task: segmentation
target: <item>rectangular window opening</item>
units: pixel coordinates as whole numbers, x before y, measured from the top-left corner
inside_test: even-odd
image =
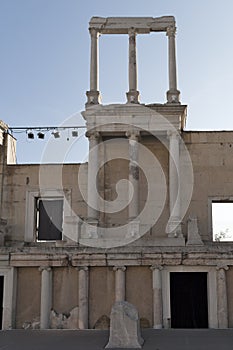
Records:
[[[63,213],[63,198],[36,198],[36,233],[37,241],[53,241],[62,240]]]
[[[212,215],[212,233],[213,241],[216,242],[232,242],[233,240],[233,201],[212,201],[211,207]]]

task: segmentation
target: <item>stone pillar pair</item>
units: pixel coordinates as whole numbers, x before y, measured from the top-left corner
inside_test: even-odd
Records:
[[[89,284],[89,271],[88,267],[80,267],[78,268],[79,272],[79,329],[88,329],[88,306]],[[125,275],[126,267],[124,266],[116,266],[112,269],[115,271],[115,301],[124,301],[125,299],[125,294],[126,290],[125,283]]]
[[[162,318],[163,320],[162,311],[162,282],[161,273],[162,267],[160,266],[153,266],[151,267],[152,273],[153,298],[153,328],[157,329],[161,329],[163,327],[163,323]],[[116,266],[112,269],[115,271],[115,301],[125,301],[126,291],[126,284],[125,275],[126,267],[124,266]]]
[[[91,49],[90,72],[90,91],[87,91],[87,105],[98,104],[100,103],[99,80],[99,47],[98,42],[99,34],[97,30],[93,28],[90,29],[91,43]],[[136,33],[134,29],[130,29],[128,33],[129,35],[129,68],[128,72],[129,76],[129,92],[127,92],[127,99],[128,103],[139,103],[139,93],[137,90],[137,73],[136,50]]]
[[[79,272],[79,329],[88,329],[88,306],[89,284],[89,271],[88,267],[80,267],[78,268]],[[115,271],[115,301],[124,301],[125,299],[125,294],[126,290],[125,283],[125,275],[126,267],[124,266],[116,266],[112,269]]]
[[[97,238],[97,228],[95,230],[91,227],[97,227],[98,223],[99,219],[98,181],[97,177],[99,166],[99,150],[98,146],[100,137],[100,133],[93,131],[95,132],[87,132],[87,136],[89,139],[89,148],[88,171],[88,221],[90,230],[88,238]],[[129,140],[129,181],[133,187],[133,195],[130,199],[129,206],[129,221],[137,218],[139,211],[139,178],[138,155],[138,149],[139,131],[133,131],[131,132],[127,132],[126,135]]]
[[[47,266],[45,267],[40,267],[39,269],[41,272],[41,295],[40,318],[40,329],[50,329],[50,314],[52,307],[52,268]],[[79,267],[79,299],[79,329],[88,329],[88,267]]]

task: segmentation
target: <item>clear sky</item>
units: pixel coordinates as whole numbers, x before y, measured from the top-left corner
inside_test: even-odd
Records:
[[[233,2],[229,0],[216,1],[212,0],[196,1],[188,0],[119,0],[115,1],[107,0],[86,1],[76,0],[0,0],[0,118],[11,126],[35,126],[59,125],[65,122],[70,125],[78,125],[83,124],[80,113],[84,108],[86,100],[85,92],[89,89],[89,68],[90,42],[88,30],[88,22],[92,16],[150,16],[175,15],[177,23],[177,49],[178,87],[181,92],[181,102],[188,105],[188,118],[187,129],[192,130],[233,129],[233,65],[233,28],[232,24]],[[137,37],[138,62],[138,85],[142,103],[165,102],[165,93],[168,88],[167,75],[167,39],[164,33],[156,33]],[[128,40],[126,36],[101,36],[100,41],[100,87],[104,104],[116,102],[124,103],[127,86]],[[72,145],[70,135],[64,134],[62,139],[54,141],[55,152],[51,161],[60,161],[59,154],[61,146],[66,142],[68,146],[67,156],[62,160],[75,162],[85,159],[88,145],[83,135]],[[17,135],[18,162],[40,162],[42,151],[50,135],[44,140],[27,141],[25,134]]]

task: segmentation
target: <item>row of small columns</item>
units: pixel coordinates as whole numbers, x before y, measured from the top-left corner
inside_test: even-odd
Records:
[[[41,273],[41,296],[40,319],[40,329],[50,329],[50,312],[52,308],[52,267],[40,267],[39,269]],[[88,329],[88,313],[89,315],[88,306],[89,284],[89,271],[88,267],[78,267],[79,273],[79,329]],[[153,267],[153,282],[154,304],[154,328],[162,328],[162,290],[161,281],[160,268]],[[125,276],[126,266],[116,266],[112,268],[115,272],[115,301],[125,301],[126,297],[126,280]]]
[[[98,63],[99,53],[98,40],[100,33],[96,29],[92,28],[90,29],[91,43],[91,49],[90,72],[90,91],[87,91],[87,105],[96,104],[100,103],[99,80],[98,72],[99,70],[99,61]],[[179,103],[179,97],[180,93],[177,89],[176,62],[176,57],[175,38],[176,28],[173,26],[167,28],[168,43],[169,71],[169,89],[167,92],[167,103]],[[127,95],[127,103],[139,103],[139,93],[137,89],[137,66],[136,43],[136,32],[134,28],[130,28],[128,32],[129,38],[129,66],[128,70],[129,80],[129,90],[126,95]]]
[[[179,176],[180,153],[179,148],[180,136],[176,131],[172,132],[168,131],[169,147],[169,196],[170,224],[168,236],[171,237],[177,237],[181,235],[180,214]],[[98,172],[99,157],[98,146],[100,138],[100,134],[97,132],[87,132],[87,136],[89,139],[89,149],[88,172],[88,219],[91,224],[98,224],[99,215],[98,210],[98,192],[96,189],[96,184],[95,177]],[[139,176],[138,157],[138,153],[140,134],[137,130],[132,132],[126,132],[129,142],[129,181],[132,185],[134,190],[133,196],[129,202],[129,210],[128,215],[130,220],[137,218],[139,211]]]
[[[49,329],[50,323],[50,313],[52,306],[52,267],[40,267],[41,275],[41,300],[40,323],[41,329]],[[218,328],[228,328],[228,311],[227,296],[226,273],[228,266],[221,266],[216,268],[217,270],[217,299],[218,321]],[[162,280],[161,276],[162,266],[156,266],[151,266],[152,274],[153,298],[153,327],[160,330],[163,326],[162,295]],[[78,268],[79,272],[79,329],[88,329],[88,313],[89,315],[88,306],[89,284],[89,268],[85,266]],[[126,280],[125,276],[126,268],[125,266],[116,266],[112,268],[115,272],[115,301],[125,301],[126,297]]]

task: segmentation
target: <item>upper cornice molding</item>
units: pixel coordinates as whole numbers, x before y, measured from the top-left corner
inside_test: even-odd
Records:
[[[155,17],[157,18],[151,17],[106,17],[108,18],[100,17],[92,17],[89,23],[89,30],[95,29],[102,34],[128,34],[129,30],[133,29],[136,33],[143,34],[154,32],[166,32],[168,28],[175,28],[175,20],[174,16],[163,16],[161,17]]]

